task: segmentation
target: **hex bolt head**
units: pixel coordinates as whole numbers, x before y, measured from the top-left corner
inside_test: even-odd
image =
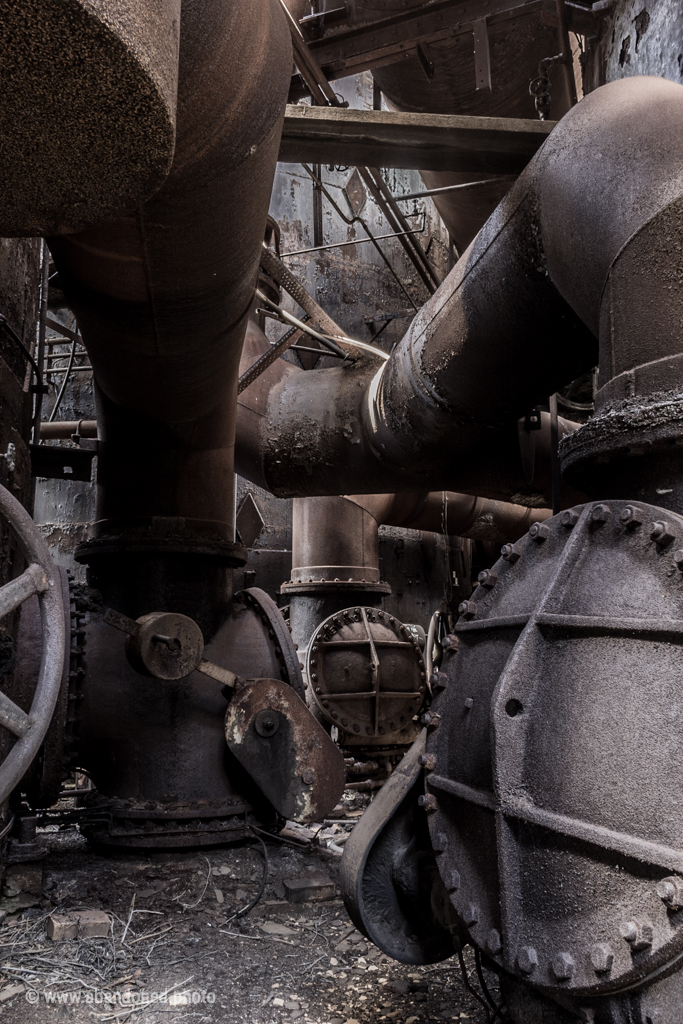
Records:
[[[596,943],[591,947],[589,955],[591,963],[596,973],[605,973],[610,971],[613,965],[614,955],[609,945],[604,943]]]
[[[501,557],[512,564],[517,562],[521,556],[521,552],[515,544],[508,543],[502,546],[501,551]]]
[[[494,956],[500,953],[502,946],[501,936],[497,929],[491,929],[488,933],[486,940],[486,948],[489,953]]]
[[[659,545],[664,546],[668,545],[675,539],[676,535],[674,527],[668,522],[664,520],[654,522],[650,526],[650,538]]]
[[[459,889],[461,882],[461,878],[459,872],[454,869],[447,871],[444,880],[444,882],[447,892],[453,892]]]
[[[425,795],[420,795],[418,799],[418,805],[423,808],[426,812],[430,813],[435,812],[438,808],[437,798],[430,794]]]
[[[544,523],[534,523],[529,530],[529,536],[538,543],[542,542],[548,539],[550,535],[550,528]]]
[[[534,947],[530,946],[522,946],[518,951],[516,960],[518,968],[523,974],[531,974],[538,967],[539,961],[538,954]]]
[[[473,698],[469,697],[467,697],[464,701],[464,705],[466,710],[468,710],[468,711],[472,709],[474,703]]]
[[[591,518],[594,523],[606,523],[611,517],[611,509],[605,504],[600,503],[593,506],[591,513]]]
[[[632,952],[637,952],[650,947],[653,941],[653,925],[647,918],[638,918],[624,922],[620,928],[620,933],[623,939],[631,945]]]
[[[558,981],[566,981],[570,980],[574,973],[575,969],[575,962],[571,955],[567,952],[559,952],[552,961],[551,969],[555,977]]]
[[[426,753],[419,756],[418,763],[423,767],[432,772],[436,768],[437,762],[437,756],[433,753]]]
[[[459,637],[453,634],[448,634],[441,642],[442,649],[449,653],[454,653],[458,650],[460,643]]]
[[[562,512],[560,516],[560,522],[563,527],[568,528],[573,528],[576,524],[578,522],[579,516],[573,509],[569,509]]]
[[[467,927],[472,927],[478,923],[480,912],[478,905],[470,903],[467,907],[463,915],[463,920]]]
[[[620,521],[626,525],[635,526],[642,525],[644,518],[643,513],[635,507],[631,506],[627,506],[620,512]]]
[[[448,843],[448,839],[446,834],[442,832],[437,832],[432,838],[432,848],[437,853],[443,853],[447,849]]]
[[[428,711],[421,716],[420,721],[422,725],[428,728],[434,729],[438,728],[441,720],[441,716],[434,712]]]
[[[498,579],[498,575],[495,571],[486,569],[478,574],[478,581],[480,585],[490,588],[494,587]]]
[[[471,618],[475,616],[477,611],[477,603],[471,600],[467,600],[460,603],[458,607],[458,613],[465,618]]]
[[[276,734],[279,729],[280,721],[278,712],[270,709],[264,709],[256,714],[253,720],[254,728],[257,733],[264,738],[268,738]]]
[[[656,890],[657,894],[667,907],[667,908],[673,912],[680,910],[683,906],[683,878],[676,876],[668,876],[661,880],[657,885]]]
[[[430,677],[430,681],[433,691],[437,692],[440,691],[445,690],[448,684],[448,677],[445,673],[434,671]]]

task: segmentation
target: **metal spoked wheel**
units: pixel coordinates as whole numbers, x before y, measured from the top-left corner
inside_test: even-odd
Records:
[[[6,520],[17,539],[28,564],[24,573],[0,589],[0,619],[5,617],[34,595],[38,595],[42,629],[42,652],[38,679],[29,713],[25,712],[0,691],[0,724],[16,737],[16,741],[0,767],[0,803],[6,799],[24,776],[40,747],[51,721],[61,684],[65,649],[65,622],[60,580],[43,537],[24,508],[4,487],[0,486],[0,515]]]

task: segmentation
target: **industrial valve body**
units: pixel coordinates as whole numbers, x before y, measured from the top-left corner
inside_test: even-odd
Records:
[[[522,981],[526,1000],[536,991],[586,1020],[632,1020],[612,1015],[636,997],[643,1013],[658,1002],[659,983],[672,988],[683,953],[683,832],[678,808],[682,783],[679,749],[683,623],[683,516],[639,502],[605,501],[565,510],[509,546],[464,609],[434,685],[436,692],[427,723],[423,790],[418,802],[426,815],[433,853],[449,903],[447,917],[452,932],[482,950],[512,989]],[[635,1019],[673,1022],[653,1012]]]

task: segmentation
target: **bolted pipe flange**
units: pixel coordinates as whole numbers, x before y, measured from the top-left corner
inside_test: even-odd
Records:
[[[447,835],[443,832],[437,832],[432,837],[432,848],[437,853],[441,853],[445,852],[448,846],[448,840]]]
[[[591,947],[589,955],[591,963],[596,973],[608,973],[612,968],[614,960],[614,955],[610,946],[605,943],[596,943]]]
[[[430,677],[430,683],[434,692],[437,693],[446,689],[448,684],[448,677],[444,672],[434,671]]]
[[[521,551],[517,544],[506,543],[501,549],[501,557],[511,564],[516,563],[521,556]]]
[[[576,966],[574,959],[568,952],[562,951],[557,954],[554,958],[551,965],[552,972],[558,981],[569,981],[574,974]]]
[[[610,507],[602,502],[598,504],[594,505],[591,511],[591,519],[593,523],[600,524],[608,522],[612,515]]]
[[[426,727],[432,729],[437,729],[441,721],[441,716],[437,713],[430,711],[423,713],[420,719],[421,724]]]
[[[635,527],[642,525],[644,518],[642,511],[633,506],[627,506],[620,512],[620,521],[628,526]]]
[[[459,889],[461,882],[461,877],[459,872],[455,869],[451,869],[446,872],[444,879],[444,882],[446,889],[449,893],[453,893]]]
[[[517,954],[516,961],[518,969],[525,974],[532,974],[539,965],[539,961],[538,954],[535,948],[528,945],[521,946]]]

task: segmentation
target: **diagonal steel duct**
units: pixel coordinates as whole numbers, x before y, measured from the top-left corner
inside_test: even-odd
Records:
[[[260,476],[280,496],[417,489],[465,489],[458,477],[479,446],[488,445],[533,405],[598,363],[598,335],[603,379],[670,351],[678,345],[679,293],[663,271],[646,333],[640,312],[655,266],[678,265],[679,198],[683,193],[683,87],[657,78],[633,78],[609,84],[593,92],[565,116],[512,189],[382,367],[372,363],[286,376],[271,392],[250,450],[260,458]],[[620,302],[618,315],[610,313],[605,285],[618,285]]]

